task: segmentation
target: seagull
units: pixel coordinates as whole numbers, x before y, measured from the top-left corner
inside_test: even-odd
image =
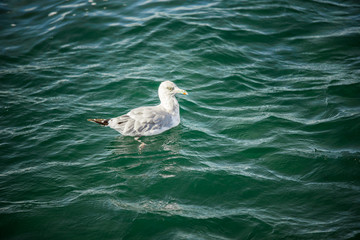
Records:
[[[158,134],[177,126],[180,122],[179,104],[175,96],[178,93],[188,95],[186,91],[177,87],[176,84],[170,81],[165,81],[160,84],[158,91],[158,95],[160,100],[160,104],[156,106],[147,106],[135,108],[123,115],[114,118],[106,119],[88,119],[88,121],[94,122],[104,126],[107,126],[117,131],[124,136],[133,136],[138,142],[139,137],[144,136],[150,136]]]

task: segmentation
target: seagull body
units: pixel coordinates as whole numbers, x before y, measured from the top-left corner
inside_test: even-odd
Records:
[[[135,137],[156,135],[176,126],[180,123],[179,105],[177,100],[175,94],[179,93],[187,95],[186,91],[179,88],[172,81],[164,81],[159,85],[158,93],[161,103],[156,106],[149,106],[136,108],[121,116],[109,119],[87,119],[90,121],[106,126],[108,126],[125,136],[135,136]]]

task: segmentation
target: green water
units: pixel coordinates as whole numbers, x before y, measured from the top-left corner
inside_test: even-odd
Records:
[[[0,3],[0,239],[330,239],[360,239],[360,2],[347,0],[277,1],[149,1],[9,0]],[[164,80],[174,81],[179,87],[188,91],[189,96],[179,96],[181,122],[179,126],[157,136],[143,137],[145,148],[139,152],[139,143],[132,138],[119,135],[116,131],[85,121],[89,118],[108,118],[118,116],[135,107],[158,104],[157,87]]]

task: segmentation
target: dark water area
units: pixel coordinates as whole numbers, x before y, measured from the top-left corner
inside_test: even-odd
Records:
[[[88,0],[48,1],[10,0],[0,2],[0,239],[360,239],[360,2],[335,0],[287,1],[139,1]],[[116,131],[87,122],[87,118],[109,118],[121,115],[136,107],[158,104],[157,87],[164,80],[174,81],[179,87],[188,91],[189,96],[178,96],[182,120],[179,126],[159,135],[140,138],[146,145],[142,152],[134,138],[119,135]]]

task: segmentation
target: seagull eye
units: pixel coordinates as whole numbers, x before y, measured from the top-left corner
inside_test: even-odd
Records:
[[[166,88],[170,90],[170,91],[174,90],[174,87],[168,87]]]

